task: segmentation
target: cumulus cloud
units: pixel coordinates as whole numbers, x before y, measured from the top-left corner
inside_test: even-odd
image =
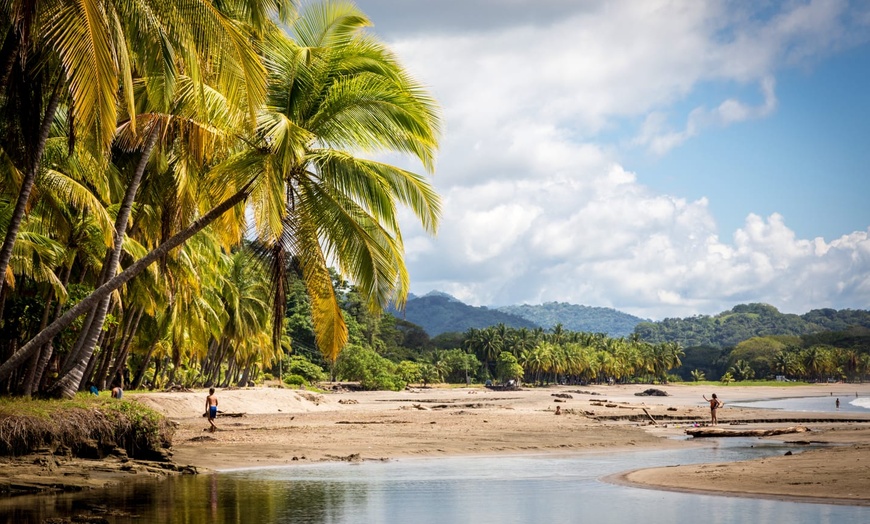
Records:
[[[478,0],[410,3],[403,0],[371,0],[359,2],[378,21],[382,13],[393,48],[414,74],[428,84],[442,104],[447,125],[435,183],[444,200],[442,223],[437,238],[428,238],[410,221],[404,232],[414,291],[444,290],[471,304],[537,303],[554,300],[619,308],[649,318],[717,312],[741,301],[767,301],[787,311],[803,312],[813,307],[865,307],[870,300],[870,229],[831,240],[798,238],[779,215],[748,216],[743,227],[722,239],[709,204],[716,195],[695,199],[658,193],[643,185],[619,160],[626,144],[663,155],[710,128],[738,125],[771,116],[777,110],[776,77],[781,68],[811,63],[865,38],[867,19],[846,1],[828,0],[783,3],[761,13],[752,2],[685,2],[657,1],[543,2]],[[717,98],[703,99],[701,86],[718,84]],[[415,29],[411,5],[424,10]],[[390,31],[391,15],[402,25]]]

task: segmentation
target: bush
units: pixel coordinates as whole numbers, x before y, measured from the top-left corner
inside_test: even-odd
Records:
[[[295,355],[288,358],[286,362],[286,370],[285,377],[289,374],[301,376],[307,383],[319,382],[325,380],[327,376],[323,369],[319,366],[311,362],[304,357],[299,355]]]
[[[304,377],[300,375],[291,373],[284,374],[283,381],[284,383],[290,386],[301,387],[306,386],[308,383]]]
[[[336,362],[335,371],[339,380],[358,381],[363,389],[372,390],[384,389],[397,391],[405,388],[408,383],[396,374],[396,365],[390,361],[377,354],[374,350],[358,345],[350,345],[342,351]]]

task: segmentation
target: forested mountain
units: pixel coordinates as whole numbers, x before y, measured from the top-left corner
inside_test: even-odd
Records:
[[[470,328],[483,328],[500,324],[515,328],[533,328],[538,327],[548,330],[559,324],[565,329],[571,331],[595,333],[604,333],[612,337],[628,337],[643,319],[610,308],[594,307],[555,302],[551,302],[540,305],[515,305],[493,308],[470,306],[446,293],[433,291],[423,296],[410,295],[404,312],[390,310],[393,315],[423,327],[428,334],[433,337],[445,332],[463,332]]]
[[[514,328],[526,328],[533,329],[538,325],[519,316],[492,309],[467,305],[449,295],[438,292],[433,292],[421,297],[409,296],[404,312],[393,310],[389,311],[395,316],[421,326],[431,337],[448,332],[463,332],[471,328],[484,328],[500,324]]]
[[[539,305],[527,305],[529,304],[498,307],[499,311],[519,316],[528,320],[545,329],[550,329],[560,323],[565,329],[573,331],[597,333],[605,333],[611,337],[626,337],[633,333],[636,326],[645,320],[640,318],[611,308],[595,307],[558,302],[550,302]]]
[[[844,331],[852,327],[870,328],[870,311],[860,310],[839,310],[827,309],[813,310],[803,315],[781,313],[771,305],[755,303],[736,306],[730,310],[714,316],[701,315],[687,318],[670,318],[657,322],[644,322],[637,325],[634,332],[647,342],[678,342],[682,347],[705,346],[720,348],[733,347],[739,343],[754,337],[791,335],[798,336],[829,331]]]

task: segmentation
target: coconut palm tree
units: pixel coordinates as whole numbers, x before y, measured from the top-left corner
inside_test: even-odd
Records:
[[[226,170],[256,172],[262,179],[253,191],[254,216],[260,242],[271,248],[276,317],[283,315],[286,262],[292,258],[300,269],[310,296],[318,346],[327,360],[334,361],[348,337],[329,274],[328,262],[334,260],[342,274],[352,280],[375,312],[392,300],[401,307],[407,294],[409,281],[402,257],[403,246],[397,218],[397,204],[403,204],[416,214],[426,231],[435,231],[440,207],[436,192],[422,176],[387,164],[355,156],[353,152],[395,151],[416,156],[427,170],[433,167],[439,123],[434,102],[405,72],[385,46],[363,32],[369,21],[353,4],[336,2],[307,6],[291,29],[295,40],[277,31],[268,36],[266,50],[270,87],[265,110],[259,116],[255,145],[227,163]],[[280,318],[275,319],[275,329],[280,329]]]
[[[163,93],[164,106],[174,99],[179,77],[184,74],[200,85],[207,77],[213,85],[221,86],[231,103],[247,106],[251,119],[265,97],[265,71],[252,43],[251,34],[261,33],[274,23],[264,13],[274,12],[287,22],[293,4],[288,0],[270,0],[222,3],[220,7],[207,0],[192,0],[180,6],[173,0],[109,0],[104,2],[60,0],[14,0],[0,4],[0,23],[5,31],[5,42],[0,48],[0,88],[4,89],[3,110],[15,117],[10,127],[17,132],[7,134],[2,153],[12,159],[20,178],[18,194],[0,252],[0,292],[5,285],[9,260],[28,204],[35,179],[41,167],[45,145],[61,102],[68,99],[73,117],[69,119],[70,141],[85,139],[97,154],[106,153],[114,140],[119,111],[125,109],[135,127],[133,83],[137,73],[148,80],[149,88]],[[230,16],[241,18],[249,25],[236,23]],[[150,152],[145,146],[143,156]]]

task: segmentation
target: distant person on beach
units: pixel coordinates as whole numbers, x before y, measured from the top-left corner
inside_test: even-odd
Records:
[[[561,406],[556,406],[555,413],[555,415],[561,415]]]
[[[213,387],[209,389],[209,395],[207,396],[205,406],[208,419],[210,425],[209,432],[216,432],[216,426],[214,420],[216,417],[218,406],[218,400],[215,394],[215,390]]]
[[[119,386],[114,386],[111,390],[111,396],[112,398],[121,399],[123,394],[123,389]]]
[[[841,408],[840,407],[840,402],[839,398],[837,398],[835,404],[837,409]]]
[[[711,395],[712,398],[708,399],[705,395],[703,397],[705,401],[709,402],[710,406],[711,414],[711,425],[717,425],[718,421],[717,416],[717,410],[725,404],[719,401],[715,393]]]

